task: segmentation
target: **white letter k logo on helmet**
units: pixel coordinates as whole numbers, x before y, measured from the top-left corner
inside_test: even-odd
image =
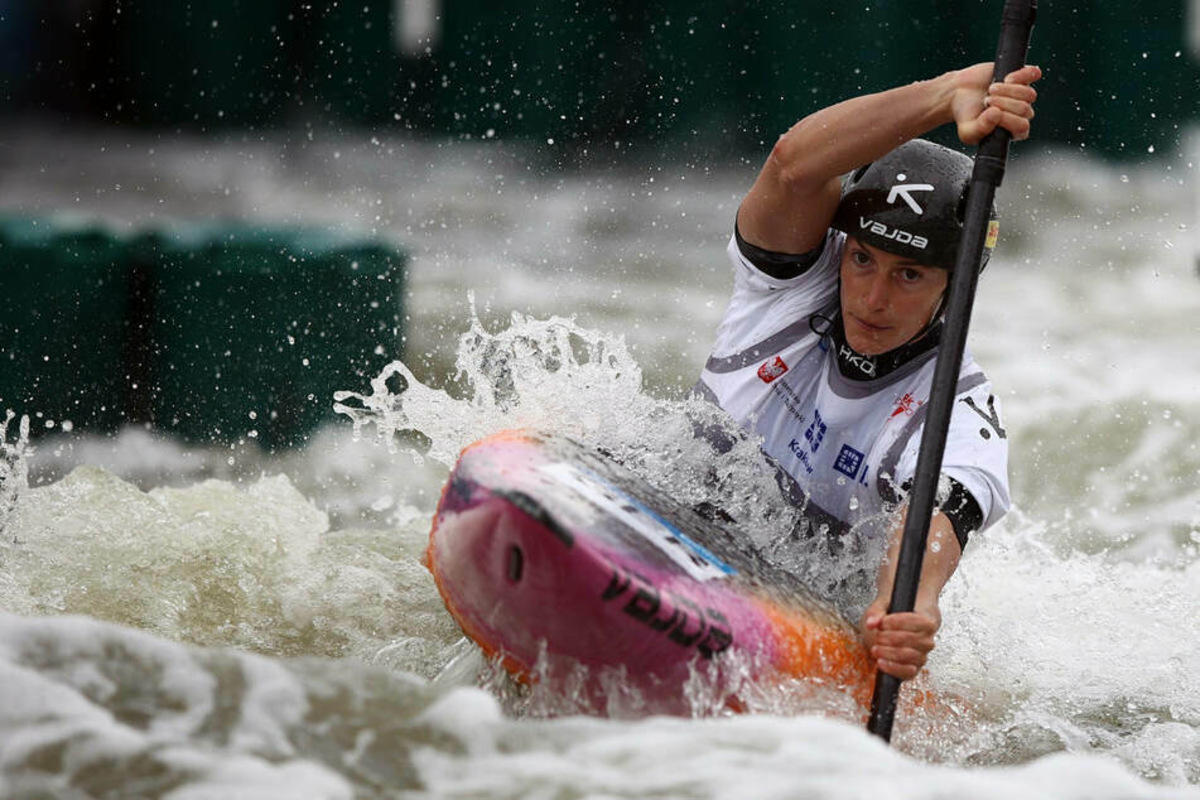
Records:
[[[887,197],[887,201],[890,205],[895,202],[897,195],[901,196],[911,209],[915,213],[919,215],[923,214],[923,210],[912,197],[910,193],[914,191],[934,191],[935,187],[929,184],[898,184],[892,186]]]

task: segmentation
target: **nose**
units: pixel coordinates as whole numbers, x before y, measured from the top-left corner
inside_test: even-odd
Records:
[[[890,295],[887,276],[881,269],[871,276],[869,283],[865,286],[864,299],[868,310],[874,312],[884,311],[888,307]]]

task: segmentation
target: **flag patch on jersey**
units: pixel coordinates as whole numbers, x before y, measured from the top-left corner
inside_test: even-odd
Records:
[[[773,361],[764,362],[760,367],[757,372],[758,377],[765,383],[770,383],[788,371],[788,367],[781,357],[776,356]]]
[[[910,417],[914,414],[916,409],[924,405],[924,401],[915,399],[911,393],[905,393],[897,402],[897,407],[892,413],[889,418],[893,418],[903,414]]]

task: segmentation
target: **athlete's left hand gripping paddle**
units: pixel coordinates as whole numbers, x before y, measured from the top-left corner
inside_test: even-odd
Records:
[[[888,613],[908,612],[914,608],[945,445],[989,221],[989,216],[996,190],[1004,178],[1011,133],[999,127],[979,143],[968,193],[963,232],[950,282],[945,322],[931,389],[926,419]],[[1036,12],[1037,0],[1005,0],[993,81],[999,81],[1024,65]],[[890,740],[901,680],[878,671],[868,729],[886,741]]]

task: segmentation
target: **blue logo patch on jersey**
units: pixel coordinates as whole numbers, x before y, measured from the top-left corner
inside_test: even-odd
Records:
[[[812,452],[816,453],[819,449],[827,430],[827,426],[823,421],[819,409],[814,409],[814,417],[813,421],[805,432],[804,437],[809,444]]]
[[[833,465],[833,469],[853,479],[858,476],[857,475],[865,457],[864,453],[857,450],[848,445],[844,444]]]

